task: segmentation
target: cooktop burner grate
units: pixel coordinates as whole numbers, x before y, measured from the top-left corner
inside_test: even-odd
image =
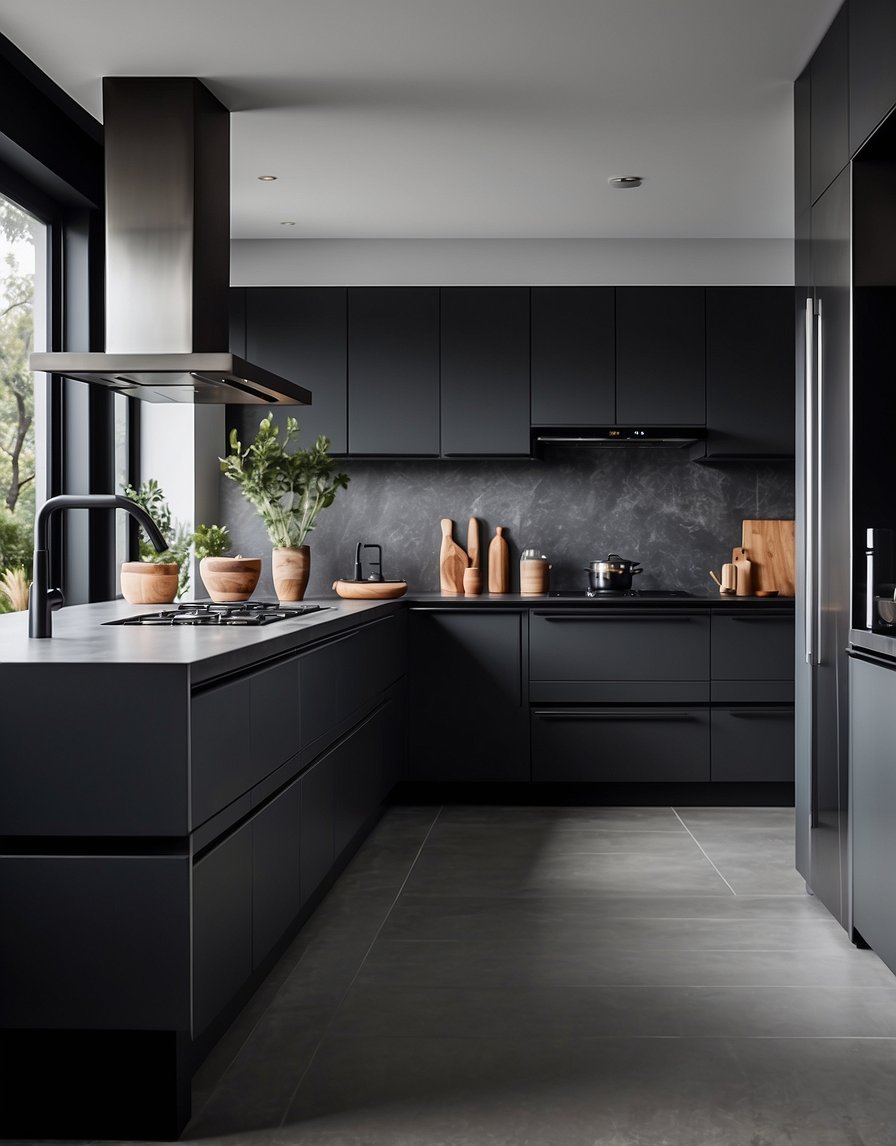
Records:
[[[219,627],[224,626],[260,626],[297,618],[325,609],[326,606],[307,604],[286,605],[276,602],[251,601],[229,604],[219,604],[211,602],[192,602],[179,605],[176,609],[139,615],[104,623],[112,625]]]
[[[597,599],[610,600],[624,598],[653,599],[679,599],[691,597],[693,595],[683,590],[639,590],[634,589],[622,590],[560,589],[549,593],[550,598],[575,599]]]

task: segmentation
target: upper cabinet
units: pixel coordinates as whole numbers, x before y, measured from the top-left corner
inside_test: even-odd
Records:
[[[896,104],[896,6],[892,0],[849,0],[849,145],[851,155],[855,153]]]
[[[794,388],[793,289],[789,287],[762,288],[716,287],[706,289],[706,352],[707,458],[774,456],[793,456],[795,439]]]
[[[481,455],[528,456],[530,449],[530,292],[528,288],[454,287],[441,289],[441,451],[446,456]]]
[[[616,421],[622,425],[676,425],[699,426],[705,424],[705,292],[703,287],[625,287],[616,289]]]
[[[306,288],[247,288],[245,308],[246,349],[248,359],[312,391],[313,404],[308,407],[296,407],[294,413],[300,425],[302,445],[309,446],[319,434],[330,438],[330,452],[339,455],[347,453],[346,348],[346,287]]]
[[[537,426],[601,426],[615,423],[615,289],[611,287],[533,287],[531,295],[531,422]]]
[[[799,218],[809,212],[812,203],[811,184],[811,94],[810,65],[808,65],[794,83],[794,101],[793,105],[794,125],[794,194],[795,216]]]
[[[440,449],[439,416],[439,288],[371,288],[348,289],[348,448],[351,455],[438,456]]]
[[[845,4],[838,13],[812,59],[810,66],[810,127],[811,143],[810,166],[811,198],[814,203],[850,160],[849,106],[849,9]]]

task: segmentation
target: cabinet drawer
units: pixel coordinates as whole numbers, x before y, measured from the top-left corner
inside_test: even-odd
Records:
[[[711,662],[712,680],[758,681],[792,680],[794,675],[794,619],[792,615],[751,612],[736,616],[715,614],[712,618]]]
[[[301,781],[297,779],[252,820],[252,842],[253,862],[252,873],[253,969],[259,966],[295,918],[301,905],[300,864],[300,803]]]
[[[693,614],[640,614],[609,612],[599,605],[590,613],[557,611],[533,612],[530,619],[530,677],[539,681],[707,681],[709,677],[709,617]]]
[[[300,743],[299,672],[297,658],[253,674],[250,679],[250,719],[252,784],[257,783],[298,752]]]
[[[246,678],[212,688],[193,697],[191,704],[191,786],[192,826],[196,828],[248,790],[254,781],[250,748],[250,679]]]
[[[643,782],[682,781],[707,781],[710,777],[710,742],[708,709],[691,709],[634,708],[549,708],[532,710],[533,781]]]
[[[711,777],[713,781],[794,782],[794,715],[791,707],[754,707],[713,709],[711,716]]]

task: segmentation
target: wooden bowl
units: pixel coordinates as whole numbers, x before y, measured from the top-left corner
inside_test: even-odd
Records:
[[[754,596],[762,598],[764,597],[768,598],[777,597],[779,594],[779,590],[755,590]]]
[[[213,602],[218,603],[231,603],[249,600],[257,585],[262,571],[262,558],[235,557],[205,557],[200,562],[200,577]]]
[[[149,604],[166,604],[174,601],[178,590],[179,570],[177,563],[124,562],[121,567],[120,578],[122,595],[127,602],[140,605]]]
[[[397,580],[377,582],[342,580],[338,580],[333,583],[332,588],[340,598],[365,600],[390,599],[401,597],[406,593],[408,586],[407,582]]]

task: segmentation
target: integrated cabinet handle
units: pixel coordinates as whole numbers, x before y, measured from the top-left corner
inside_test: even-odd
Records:
[[[558,709],[536,710],[532,713],[540,719],[562,721],[592,721],[596,720],[650,722],[696,721],[699,717],[691,712],[653,710],[649,711],[640,711],[628,709],[578,709],[562,710]]]
[[[736,709],[728,709],[727,711],[730,716],[742,719],[747,719],[771,717],[776,717],[792,719],[794,715],[794,711],[792,707],[783,707],[766,708]]]
[[[790,623],[792,618],[790,614],[784,611],[767,614],[757,612],[751,612],[749,616],[741,615],[735,615],[731,613],[720,613],[717,609],[713,615],[723,616],[735,621],[748,623],[752,625],[758,622]]]
[[[596,606],[595,611],[586,613],[582,612],[570,613],[541,611],[537,611],[533,614],[550,622],[611,621],[637,622],[641,623],[660,620],[664,623],[670,621],[682,623],[689,623],[695,618],[689,615],[685,616],[674,614],[653,612],[649,615],[645,614],[611,612],[605,612],[603,606]]]
[[[822,540],[824,517],[822,475],[824,471],[824,455],[823,348],[823,320],[822,299],[818,297],[816,306],[817,314],[816,332],[817,336],[817,348],[815,368],[816,382],[816,432],[817,436],[814,497],[815,503],[815,533],[814,576],[815,664],[824,665],[824,657],[822,621],[822,583],[824,572],[822,560]]]

